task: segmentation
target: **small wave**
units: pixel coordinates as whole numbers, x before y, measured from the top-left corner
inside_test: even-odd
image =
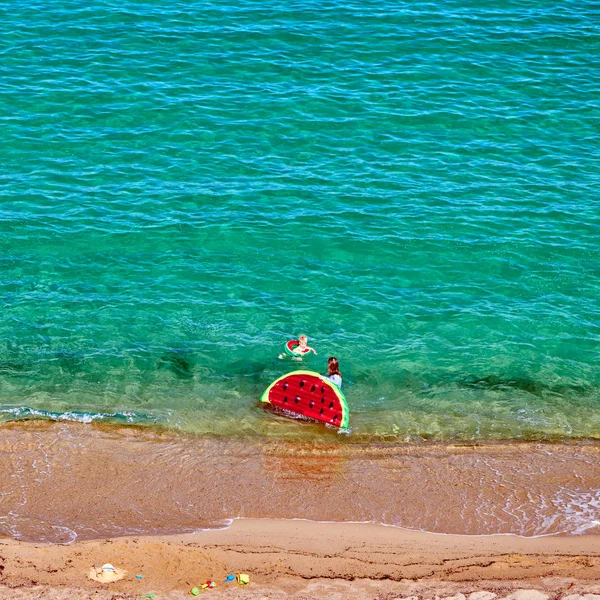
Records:
[[[63,412],[42,410],[28,407],[12,407],[10,408],[0,408],[0,421],[4,422],[34,419],[57,421],[64,421],[84,423],[90,423],[100,421],[113,422],[121,424],[133,424],[137,425],[150,424],[154,424],[162,421],[159,417],[149,414],[130,411],[107,413],[99,412],[77,411],[72,410]]]
[[[77,540],[78,536],[76,532],[72,529],[68,527],[62,526],[58,526],[54,525],[51,527],[54,531],[56,539],[55,543],[57,542],[62,544],[67,545],[71,544]]]
[[[571,490],[566,488],[562,488],[551,498],[552,504],[555,508],[555,513],[561,516],[565,524],[565,533],[580,535],[585,533],[592,529],[600,528],[600,489],[578,490]]]

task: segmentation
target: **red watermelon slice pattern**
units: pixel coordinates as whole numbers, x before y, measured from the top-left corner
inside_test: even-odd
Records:
[[[318,373],[309,371],[294,371],[277,379],[267,388],[261,397],[261,402],[265,402],[287,411],[344,429],[348,428],[349,418],[349,412],[346,400],[340,389],[327,379],[322,379]]]

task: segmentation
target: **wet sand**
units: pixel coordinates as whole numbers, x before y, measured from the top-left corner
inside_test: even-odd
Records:
[[[600,592],[600,526],[600,447],[596,444],[358,444],[343,440],[318,443],[185,436],[130,427],[112,427],[66,423],[28,422],[0,426],[0,599],[50,598],[68,600],[134,598],[154,593],[157,598],[185,598],[192,587],[212,578],[219,583],[215,590],[201,592],[215,598],[277,599],[350,598],[357,600],[385,600],[413,596],[425,599],[487,590],[504,599],[510,592],[525,587],[545,591],[549,597],[567,600],[567,593]],[[87,579],[89,568],[108,562],[128,571],[127,578],[107,586]],[[222,583],[228,573],[250,573],[250,586]],[[533,537],[499,534],[559,534]]]
[[[600,582],[600,536],[562,536],[531,539],[512,536],[453,536],[411,532],[372,524],[328,524],[303,521],[236,520],[229,529],[166,537],[134,537],[77,542],[69,545],[34,544],[5,540],[0,543],[0,598],[131,598],[153,593],[158,598],[184,598],[192,587],[212,578],[217,582],[217,589],[201,592],[213,598],[330,598],[379,599],[418,595],[422,597],[448,596],[458,592],[465,594],[484,589],[505,596],[517,588],[535,588],[556,597],[561,593],[591,592],[600,588],[595,582]],[[87,578],[88,568],[108,561],[129,573],[123,580],[109,584],[101,584]],[[248,586],[222,582],[228,573],[249,573],[251,581]]]
[[[600,445],[591,443],[567,444],[518,443],[508,444],[357,444],[342,438],[335,442],[286,442],[266,439],[194,437],[129,427],[116,427],[37,421],[0,426],[0,535],[33,542],[65,542],[129,535],[168,535],[226,526],[232,518],[301,518],[317,521],[384,523],[409,529],[449,534],[516,534],[530,536],[563,533],[600,533]]]

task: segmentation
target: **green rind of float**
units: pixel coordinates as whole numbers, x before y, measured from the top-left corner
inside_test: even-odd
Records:
[[[332,387],[334,392],[337,396],[340,402],[342,409],[342,420],[340,425],[340,429],[347,429],[349,425],[349,409],[346,398],[341,390],[337,385],[332,382],[326,382]]]
[[[342,409],[342,419],[339,429],[347,429],[349,425],[349,409],[347,401],[341,389],[334,383],[326,379],[322,379],[323,382],[331,387],[339,401]],[[268,397],[271,390],[279,381],[293,375],[309,375],[321,378],[322,377],[319,373],[305,370],[298,370],[286,374],[273,381],[272,383],[261,396],[260,401],[263,402],[270,403]]]
[[[301,353],[297,353],[293,352],[288,348],[287,343],[284,346],[284,351],[290,356],[297,357],[301,357],[302,355]]]

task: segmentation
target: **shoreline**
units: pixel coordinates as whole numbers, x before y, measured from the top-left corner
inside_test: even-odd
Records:
[[[600,582],[600,535],[523,538],[512,536],[458,536],[406,531],[380,525],[349,523],[316,523],[307,521],[262,519],[236,519],[229,528],[174,536],[139,536],[76,542],[68,545],[36,544],[0,538],[0,599],[18,588],[20,598],[46,597],[40,592],[56,594],[48,597],[81,598],[131,598],[150,593],[162,598],[184,598],[192,588],[211,578],[217,582],[217,588],[208,592],[214,598],[267,598],[273,600],[295,596],[305,598],[333,597],[363,599],[421,595],[440,596],[486,590],[505,595],[518,588],[527,587],[554,594],[577,588],[582,591],[596,589],[594,582]],[[123,580],[102,585],[87,578],[89,567],[109,562],[129,573]],[[248,573],[252,582],[244,587],[222,583],[228,573]]]
[[[32,422],[0,428],[0,535],[26,541],[62,543],[77,540],[102,539],[136,535],[170,535],[223,527],[234,518],[297,519],[323,523],[378,523],[409,531],[470,535],[513,534],[532,538],[556,534],[600,534],[600,491],[597,484],[600,471],[600,444],[563,445],[530,443],[495,445],[434,444],[424,445],[321,443],[280,440],[247,440],[194,437],[95,425]]]
[[[22,411],[28,415],[21,417],[0,419],[0,428],[47,426],[58,424],[119,430],[125,428],[141,433],[175,437],[202,438],[211,438],[217,440],[246,440],[250,442],[265,442],[284,441],[290,443],[340,444],[340,446],[381,445],[391,445],[410,448],[429,447],[490,447],[534,444],[588,446],[600,445],[600,435],[567,436],[540,432],[527,436],[503,437],[441,437],[425,434],[397,434],[353,431],[351,427],[347,430],[330,427],[313,420],[291,414],[283,416],[273,411],[269,414],[271,421],[265,421],[263,430],[250,430],[239,433],[235,431],[196,430],[151,420],[146,413],[141,415],[145,422],[128,421],[127,413],[99,413],[95,416],[75,418],[70,410],[63,413],[20,407],[4,411]],[[262,410],[269,409],[261,406]]]
[[[266,429],[264,433],[246,432],[238,433],[234,431],[227,434],[182,429],[161,424],[125,423],[117,421],[83,420],[37,417],[0,420],[0,434],[4,431],[28,430],[49,431],[62,427],[109,433],[116,432],[129,437],[137,436],[176,440],[212,440],[216,442],[238,442],[273,444],[275,443],[335,447],[342,451],[354,448],[371,448],[374,453],[381,448],[391,447],[407,451],[415,451],[421,449],[486,449],[540,446],[561,447],[600,448],[600,436],[567,437],[542,435],[529,437],[487,438],[428,438],[421,435],[405,436],[358,434],[351,434],[332,427],[328,427],[315,421],[281,417],[285,425],[292,423],[301,427],[315,427],[309,432],[299,431],[298,435],[284,436]],[[274,419],[273,423],[279,425],[280,421]],[[271,415],[277,417],[277,412]]]

